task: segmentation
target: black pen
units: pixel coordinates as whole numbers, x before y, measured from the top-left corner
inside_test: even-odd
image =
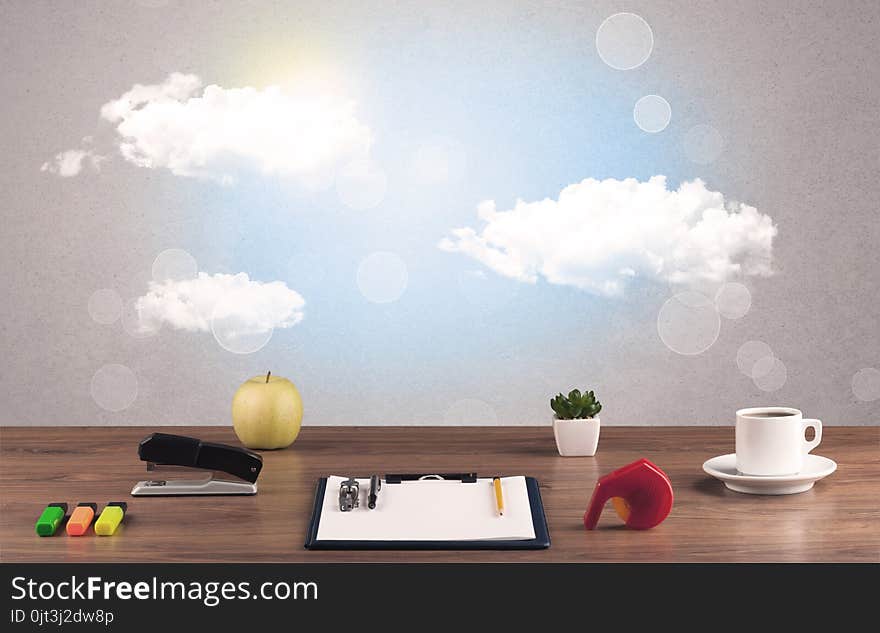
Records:
[[[370,479],[370,488],[368,498],[368,505],[369,509],[374,509],[376,505],[378,493],[381,488],[381,482],[378,475],[372,475]]]

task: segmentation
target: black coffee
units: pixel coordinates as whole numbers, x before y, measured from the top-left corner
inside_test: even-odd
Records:
[[[780,411],[776,412],[770,411],[772,412],[764,412],[750,413],[745,416],[751,418],[775,418],[793,416],[797,414],[791,412],[785,411]]]

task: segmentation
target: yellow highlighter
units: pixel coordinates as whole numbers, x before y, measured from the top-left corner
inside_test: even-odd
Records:
[[[504,512],[504,505],[501,481],[500,477],[494,477],[493,482],[497,507],[498,514],[503,516]]]
[[[94,525],[95,534],[101,536],[109,536],[114,534],[118,526],[123,520],[127,507],[127,502],[110,502],[105,507],[98,519]]]

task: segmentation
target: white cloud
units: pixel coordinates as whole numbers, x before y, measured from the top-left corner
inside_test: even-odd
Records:
[[[100,163],[105,159],[90,150],[82,149],[71,149],[59,153],[50,161],[45,162],[41,167],[41,171],[55,174],[66,178],[78,175],[87,163],[97,172],[100,168]]]
[[[553,284],[570,285],[604,295],[620,295],[633,277],[683,285],[723,281],[732,277],[771,274],[772,242],[777,230],[769,216],[746,204],[725,200],[724,194],[708,190],[700,179],[682,183],[677,190],[668,190],[665,176],[653,176],[649,181],[588,179],[563,189],[557,200],[547,199],[535,202],[517,201],[513,209],[498,212],[494,200],[480,203],[477,216],[485,223],[480,231],[468,227],[455,229],[438,244],[442,250],[467,254],[501,275],[532,284],[541,276]]]
[[[330,95],[287,95],[277,85],[258,90],[252,87],[226,88],[216,85],[203,86],[199,76],[172,72],[162,84],[145,85],[137,84],[119,98],[101,107],[101,116],[116,126],[120,154],[128,161],[144,168],[166,168],[176,175],[214,180],[225,184],[232,183],[243,169],[298,178],[305,184],[331,185],[335,170],[340,164],[366,155],[372,143],[372,132],[355,116],[355,102]]]
[[[275,328],[286,328],[294,326],[302,320],[305,302],[303,297],[280,281],[265,283],[248,279],[246,272],[233,275],[220,273],[212,275],[200,271],[196,278],[184,280],[169,280],[161,282],[150,282],[147,294],[137,299],[135,305],[142,328],[155,331],[165,323],[175,329],[193,332],[212,332],[212,320],[221,319],[226,323],[234,323],[237,330],[236,335],[243,336],[268,332]]]

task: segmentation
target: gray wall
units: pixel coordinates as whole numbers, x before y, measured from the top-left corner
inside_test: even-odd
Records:
[[[754,305],[746,318],[725,322],[712,350],[697,357],[682,357],[657,344],[656,305],[619,314],[595,347],[520,344],[514,331],[495,371],[471,371],[466,358],[455,371],[433,369],[421,359],[403,390],[389,373],[359,379],[351,368],[364,354],[278,369],[294,376],[306,399],[306,424],[547,424],[546,396],[574,385],[594,384],[604,398],[604,424],[729,425],[735,408],[765,403],[796,406],[829,425],[880,424],[880,400],[863,401],[853,393],[852,378],[861,368],[880,368],[880,133],[880,74],[880,3],[754,2],[721,2],[602,2],[502,3],[477,15],[471,4],[447,6],[445,28],[467,30],[495,14],[495,28],[527,31],[534,42],[551,41],[581,27],[588,52],[598,23],[616,10],[637,11],[651,23],[656,39],[654,56],[665,64],[665,85],[688,86],[689,102],[673,104],[676,118],[698,111],[718,113],[709,121],[725,134],[726,164],[706,168],[714,185],[770,214],[780,230],[774,246],[775,275],[750,285]],[[231,86],[248,83],[247,71],[221,52],[248,40],[269,45],[289,30],[291,37],[393,39],[395,24],[418,19],[419,5],[381,3],[369,11],[353,4],[319,10],[290,3],[22,2],[0,3],[0,91],[4,95],[0,131],[5,150],[0,157],[2,331],[0,381],[3,425],[226,424],[232,391],[244,378],[279,363],[277,358],[318,357],[307,336],[246,356],[229,355],[211,340],[168,331],[146,341],[129,337],[119,323],[105,327],[91,320],[86,304],[93,290],[111,287],[127,298],[143,293],[152,260],[162,249],[181,246],[205,186],[178,182],[164,174],[111,160],[98,175],[64,179],[39,171],[44,161],[99,130],[98,107],[138,82],[158,81],[173,70],[192,71]],[[740,344],[751,339],[765,340],[789,369],[781,389],[766,393],[739,372],[735,360]],[[94,371],[108,363],[126,364],[138,378],[137,400],[121,412],[103,410],[89,395]],[[196,253],[200,263],[210,264],[210,254]],[[410,274],[410,289],[418,288],[419,276]]]

